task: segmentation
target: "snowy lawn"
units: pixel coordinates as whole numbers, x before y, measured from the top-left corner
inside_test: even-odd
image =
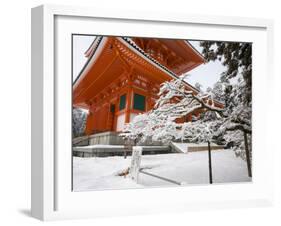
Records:
[[[138,188],[153,186],[179,186],[169,182],[141,173],[139,177],[139,184],[137,184],[128,177],[118,176],[119,173],[125,170],[130,166],[131,158],[130,156],[125,159],[119,155],[115,157],[108,157],[100,158],[96,157],[92,158],[85,158],[73,157],[73,185],[74,191],[96,190],[111,189]],[[209,184],[208,169],[208,155],[207,151],[202,151],[198,152],[192,152],[187,154],[181,153],[174,154],[142,155],[141,166],[147,172],[179,182],[183,182],[188,185],[191,184]],[[237,158],[232,150],[214,150],[212,153],[213,179],[213,183],[244,182],[248,182],[252,180],[247,175],[247,171],[246,162],[239,158]]]

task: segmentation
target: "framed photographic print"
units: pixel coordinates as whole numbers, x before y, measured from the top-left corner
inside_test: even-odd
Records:
[[[266,119],[270,116],[265,106],[271,104],[264,94],[270,91],[272,70],[272,21],[259,19],[166,14],[155,14],[106,11],[86,8],[45,5],[32,9],[32,216],[43,220],[168,212],[202,209],[270,205],[272,201],[272,180],[269,176],[272,166],[272,151],[268,147]]]

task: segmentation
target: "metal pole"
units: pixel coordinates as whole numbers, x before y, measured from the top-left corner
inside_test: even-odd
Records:
[[[211,150],[210,141],[208,141],[208,155],[209,169],[209,181],[211,185],[213,183],[212,174],[212,165],[211,154]]]
[[[247,163],[248,175],[250,177],[252,177],[251,163],[249,150],[248,145],[247,133],[244,131],[244,141],[245,145],[246,159]]]

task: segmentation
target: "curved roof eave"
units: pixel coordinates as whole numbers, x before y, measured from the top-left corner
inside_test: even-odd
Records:
[[[143,58],[151,63],[159,69],[170,76],[170,77],[174,79],[179,79],[178,75],[173,72],[166,67],[150,56],[141,49],[134,41],[127,37],[117,37],[121,42],[125,44],[131,49],[139,55],[143,57]],[[80,78],[83,73],[89,65],[92,59],[95,55],[98,49],[103,38],[103,36],[97,36],[87,51],[89,51],[90,47],[92,46],[96,47],[95,48],[84,66],[75,80],[73,84],[74,86],[76,83]],[[199,92],[200,92],[200,90],[183,80],[184,83],[190,88],[194,91]],[[192,47],[196,52],[204,61],[205,63],[205,60],[201,54],[187,41],[185,42]],[[215,101],[218,103],[223,105],[225,105],[221,103],[217,101]],[[94,45],[94,42],[97,42],[95,46]]]
[[[191,48],[192,48],[192,49],[196,54],[197,55],[202,59],[205,64],[206,62],[206,60],[200,52],[187,40],[184,40],[187,45]]]
[[[100,43],[101,43],[103,36],[97,36],[90,46],[86,51],[85,53],[89,52],[90,48],[95,45],[95,49],[94,49],[92,54],[88,57],[88,59],[83,67],[80,71],[78,76],[75,79],[73,83],[73,87],[75,85],[77,81],[78,81],[85,70],[88,66],[92,59],[95,54],[95,53],[98,48]]]

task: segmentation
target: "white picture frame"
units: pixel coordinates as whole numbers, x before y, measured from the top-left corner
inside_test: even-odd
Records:
[[[198,209],[221,208],[248,207],[271,205],[273,201],[273,179],[268,175],[272,172],[273,164],[273,150],[268,148],[269,140],[267,134],[266,120],[269,116],[268,110],[261,105],[271,105],[261,93],[262,89],[270,94],[272,85],[273,31],[273,24],[271,20],[247,18],[225,17],[173,14],[164,12],[155,14],[151,12],[116,11],[112,9],[105,10],[80,7],[45,5],[32,9],[32,187],[32,195],[31,208],[32,216],[42,220],[49,220],[90,217],[185,211]],[[72,58],[62,57],[69,55],[68,41],[63,39],[77,29],[81,32],[87,34],[90,26],[90,33],[120,35],[136,35],[165,37],[165,32],[170,31],[169,37],[186,37],[185,27],[192,29],[193,33],[191,38],[198,39],[209,36],[211,39],[252,41],[254,46],[253,57],[254,61],[253,76],[253,123],[253,148],[254,152],[253,163],[253,182],[246,184],[229,184],[225,185],[158,188],[83,192],[72,192],[70,187],[71,173],[71,144],[68,139],[71,132],[71,123],[69,116],[71,111],[70,92],[69,64]],[[62,136],[62,128],[66,129],[66,134]],[[62,43],[60,39],[65,41],[65,47]],[[91,23],[98,26],[93,27]],[[113,26],[116,22],[117,26]],[[158,31],[154,30],[158,27]]]

